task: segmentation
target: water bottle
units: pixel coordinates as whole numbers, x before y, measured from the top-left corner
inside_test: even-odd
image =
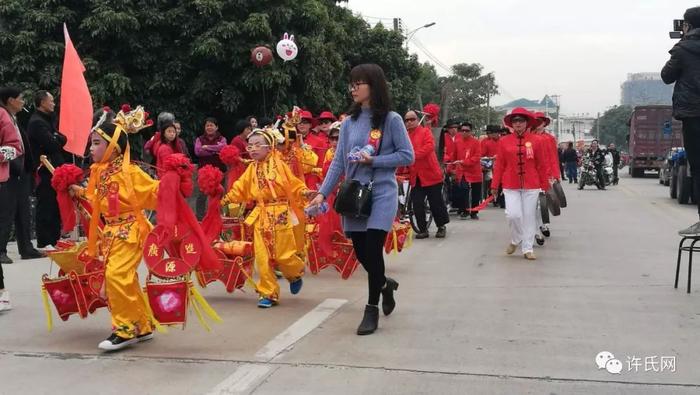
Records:
[[[328,203],[324,201],[318,205],[311,206],[307,206],[304,210],[305,214],[309,217],[313,217],[318,216],[318,215],[327,213],[329,208]]]
[[[374,146],[368,144],[361,148],[357,147],[354,147],[348,155],[348,159],[352,161],[358,161],[362,159],[362,154],[360,153],[365,153],[369,155],[370,156],[372,156],[375,152]]]

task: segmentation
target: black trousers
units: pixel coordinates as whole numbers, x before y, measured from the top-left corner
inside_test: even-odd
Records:
[[[693,191],[696,201],[700,199],[700,118],[696,117],[694,118],[690,118],[682,119],[682,129],[684,142],[684,146],[687,160],[690,166],[693,183]],[[697,209],[700,217],[700,203]]]
[[[51,185],[51,174],[47,172],[39,171],[40,181],[35,191],[37,199],[35,220],[36,230],[37,246],[40,248],[50,245],[55,245],[60,238],[61,234],[61,219],[55,191]]]
[[[446,205],[443,199],[442,190],[442,183],[426,187],[420,186],[420,180],[416,179],[416,184],[411,191],[411,199],[414,213],[416,217],[417,226],[421,232],[427,232],[427,225],[425,209],[425,198],[427,197],[429,205],[431,211],[437,227],[443,226],[449,222],[449,217]]]
[[[6,253],[10,235],[14,224],[15,237],[20,255],[27,254],[34,249],[31,242],[30,215],[30,205],[31,175],[26,173],[19,177],[11,176],[6,183],[0,183],[0,253]]]
[[[376,229],[369,229],[364,232],[349,232],[353,245],[356,256],[368,274],[368,305],[378,305],[381,292],[381,290],[386,282],[384,261],[383,256],[383,249],[387,234],[387,231]]]
[[[472,208],[476,207],[480,204],[482,183],[481,182],[475,183],[469,183],[463,179],[456,183],[455,203],[453,201],[453,207],[456,207],[460,213],[466,211],[467,208]]]

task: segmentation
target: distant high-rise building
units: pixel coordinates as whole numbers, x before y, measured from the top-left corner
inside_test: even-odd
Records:
[[[621,104],[630,106],[649,105],[671,105],[673,85],[667,85],[660,79],[660,73],[654,72],[648,73],[629,73],[626,81],[621,84]]]

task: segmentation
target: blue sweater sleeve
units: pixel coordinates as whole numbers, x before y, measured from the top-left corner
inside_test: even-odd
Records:
[[[348,133],[347,128],[348,122],[343,122],[341,126],[338,144],[336,150],[335,154],[322,185],[318,191],[325,197],[328,197],[336,186],[341,176],[345,172],[346,148],[348,137]]]
[[[397,113],[392,112],[387,115],[386,126],[384,133],[384,138],[390,138],[395,148],[394,152],[385,154],[381,153],[373,158],[372,166],[375,168],[388,168],[406,166],[413,164],[415,155],[409,136],[402,119]]]

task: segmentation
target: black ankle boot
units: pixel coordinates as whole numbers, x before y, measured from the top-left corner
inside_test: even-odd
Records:
[[[366,305],[362,321],[357,330],[357,335],[367,335],[371,334],[375,332],[378,326],[378,306],[374,305]]]
[[[381,292],[382,294],[382,309],[385,316],[387,316],[392,313],[396,305],[393,293],[395,291],[398,289],[399,283],[392,279],[387,276],[385,285]]]

